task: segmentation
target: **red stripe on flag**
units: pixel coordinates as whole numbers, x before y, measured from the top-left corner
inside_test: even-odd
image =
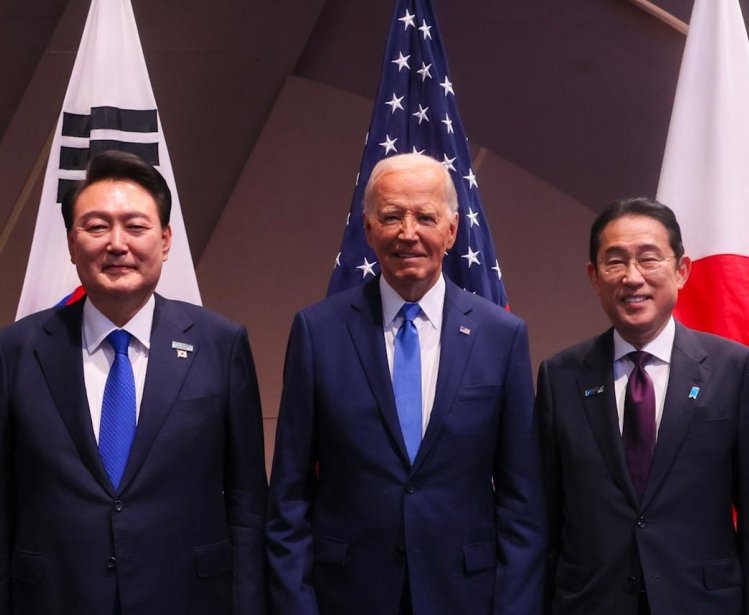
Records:
[[[716,334],[744,343],[749,345],[749,257],[734,255],[715,255],[693,261],[690,275],[684,288],[680,291],[677,305],[674,313],[676,318],[686,326]]]

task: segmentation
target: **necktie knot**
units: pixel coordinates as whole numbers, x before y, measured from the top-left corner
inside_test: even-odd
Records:
[[[421,309],[418,303],[405,303],[401,309],[401,311],[404,321],[411,322],[417,317],[421,310]]]
[[[645,365],[652,357],[650,353],[643,351],[635,351],[628,353],[627,357],[634,363],[636,369],[643,369]]]
[[[127,355],[131,336],[128,332],[122,329],[115,329],[106,338],[109,343],[113,348],[116,355]]]

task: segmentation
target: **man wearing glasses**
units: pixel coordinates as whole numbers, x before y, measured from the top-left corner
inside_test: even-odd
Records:
[[[555,615],[720,615],[749,613],[749,606],[742,578],[749,551],[747,535],[749,479],[749,349],[737,343],[689,329],[674,321],[672,314],[679,291],[687,281],[692,261],[685,255],[678,223],[671,209],[647,198],[617,201],[600,214],[591,227],[588,275],[613,328],[543,362],[539,371],[537,405],[542,429],[545,483],[550,526],[549,612]]]

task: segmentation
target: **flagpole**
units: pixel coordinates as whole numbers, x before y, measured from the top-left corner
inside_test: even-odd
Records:
[[[36,160],[10,213],[5,225],[0,233],[0,256],[1,256],[20,217],[28,202],[32,191],[46,165],[54,138],[56,127],[56,122],[55,122]]]
[[[629,0],[629,2],[637,6],[671,27],[685,35],[687,35],[689,27],[687,23],[679,19],[667,11],[647,0]]]

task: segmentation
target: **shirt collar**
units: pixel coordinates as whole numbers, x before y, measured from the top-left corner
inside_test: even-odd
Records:
[[[436,330],[441,330],[446,284],[441,274],[437,281],[418,302],[423,314]],[[380,276],[379,282],[383,308],[383,324],[386,329],[392,325],[402,307],[406,302],[385,280],[384,276]]]
[[[119,329],[113,323],[96,308],[90,300],[86,300],[83,307],[83,342],[89,355],[96,351],[112,330]],[[145,348],[149,350],[155,303],[155,299],[152,294],[145,305],[121,328],[125,330]]]
[[[658,335],[641,349],[649,353],[661,361],[668,364],[670,362],[675,334],[675,321],[671,316],[666,325]],[[637,349],[622,338],[618,331],[614,330],[614,360],[617,361],[624,358],[628,354]]]

